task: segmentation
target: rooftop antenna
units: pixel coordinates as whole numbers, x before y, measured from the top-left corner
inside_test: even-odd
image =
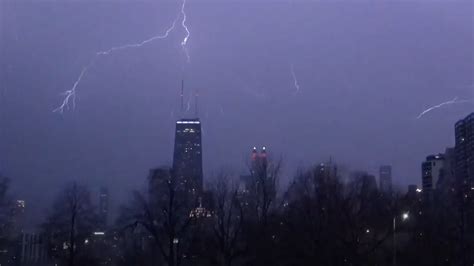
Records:
[[[195,98],[195,115],[197,119],[198,115],[198,95],[199,97],[198,93],[200,92],[196,91]]]
[[[182,79],[181,84],[181,93],[180,97],[181,103],[181,115],[183,115],[184,107],[183,96],[184,98],[184,79]]]

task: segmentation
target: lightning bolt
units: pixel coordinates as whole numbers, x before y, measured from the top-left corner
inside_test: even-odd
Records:
[[[299,92],[300,91],[300,87],[295,73],[293,64],[291,64],[290,67],[292,77],[294,82],[294,86],[296,90],[295,93],[295,94]]]
[[[52,112],[58,112],[62,114],[65,109],[69,110],[71,101],[72,103],[72,109],[75,110],[76,100],[76,94],[77,88],[80,83],[85,75],[91,67],[93,67],[97,59],[102,56],[106,56],[112,54],[117,51],[133,48],[139,48],[147,44],[156,40],[166,39],[169,35],[175,28],[176,24],[180,18],[182,18],[181,23],[182,28],[184,29],[186,33],[184,38],[181,43],[181,45],[186,55],[188,63],[190,61],[190,57],[186,45],[188,41],[190,36],[190,32],[186,24],[186,17],[185,8],[186,0],[183,0],[180,10],[177,16],[163,34],[156,35],[149,38],[143,41],[136,43],[127,44],[119,46],[113,47],[107,50],[96,52],[94,57],[89,64],[84,67],[73,85],[72,89],[67,90],[60,95],[64,96],[62,103]]]
[[[434,106],[428,108],[422,112],[417,116],[417,119],[419,119],[428,113],[434,110],[442,107],[448,105],[464,103],[468,103],[474,101],[472,100],[459,100],[458,97],[455,97],[454,99],[444,102]]]
[[[65,96],[60,106],[53,110],[53,112],[57,112],[62,113],[64,112],[64,109],[69,109],[69,102],[72,101],[72,107],[73,111],[75,109],[76,101],[76,89],[79,84],[84,76],[86,74],[90,67],[92,67],[95,61],[96,60],[92,60],[88,65],[83,68],[80,74],[75,82],[73,86],[70,90],[67,90],[61,94]]]
[[[190,36],[190,32],[186,24],[186,21],[187,17],[185,11],[186,0],[183,0],[181,8],[181,13],[183,20],[182,18],[181,25],[184,30],[185,30],[186,34],[181,43],[181,45],[185,54],[187,58],[187,61],[189,64],[190,60],[190,56],[188,50],[186,46]]]
[[[164,34],[160,35],[157,35],[138,43],[134,43],[110,48],[110,49],[104,51],[100,51],[96,53],[96,56],[107,55],[108,55],[116,51],[125,49],[134,48],[138,48],[143,46],[149,43],[159,39],[164,39],[168,37],[170,33],[175,27],[176,23],[179,18],[179,15],[173,22],[171,26],[166,30]]]

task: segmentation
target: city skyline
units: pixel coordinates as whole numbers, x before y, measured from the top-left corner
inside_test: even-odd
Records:
[[[70,88],[83,68],[96,53],[118,45],[136,43],[165,32],[180,12],[182,1],[163,3],[124,3],[125,10],[119,5],[103,5],[92,2],[72,5],[58,3],[22,5],[1,1],[1,111],[0,170],[18,181],[18,189],[31,182],[44,189],[67,179],[79,178],[101,185],[133,186],[137,177],[147,174],[145,169],[171,162],[173,132],[169,129],[179,117],[180,104],[179,93],[181,79],[186,79],[185,103],[192,102],[196,91],[200,94],[200,115],[208,153],[203,162],[205,171],[216,172],[221,165],[230,164],[222,158],[233,158],[230,167],[239,168],[248,147],[264,144],[287,159],[286,167],[292,169],[331,157],[354,168],[364,168],[377,175],[379,165],[390,164],[394,167],[394,181],[405,185],[418,182],[419,159],[436,152],[453,139],[452,122],[472,110],[470,103],[446,105],[416,119],[420,112],[456,97],[460,100],[473,98],[471,18],[472,1],[459,1],[451,3],[432,2],[348,3],[303,2],[285,3],[223,4],[188,1],[186,5],[187,22],[191,35],[186,45],[192,59],[188,63],[181,46],[185,32],[179,23],[167,39],[150,42],[139,48],[123,49],[99,58],[80,84],[75,109],[60,114],[51,112],[64,99],[61,93]],[[215,10],[215,16],[209,16],[206,10]],[[291,133],[282,133],[280,128],[291,129]],[[231,142],[241,149],[228,148]],[[266,27],[266,22],[279,27]],[[91,6],[97,13],[89,12]]]

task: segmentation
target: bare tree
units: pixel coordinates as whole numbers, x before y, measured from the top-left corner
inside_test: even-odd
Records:
[[[229,183],[229,176],[221,173],[217,178],[213,191],[215,206],[213,224],[213,235],[214,243],[217,247],[219,255],[219,264],[225,266],[231,266],[236,259],[241,256],[244,250],[244,247],[242,243],[242,234],[244,223],[244,213],[238,193],[238,187]]]
[[[343,200],[339,207],[341,215],[339,218],[339,229],[335,235],[341,243],[346,256],[354,265],[358,265],[377,264],[384,252],[377,253],[381,256],[376,256],[376,252],[382,247],[393,234],[392,219],[396,214],[392,204],[378,192],[374,177],[364,172],[358,172],[346,186],[343,196]]]
[[[245,204],[248,205],[251,216],[256,218],[259,224],[264,227],[267,225],[268,221],[269,212],[272,206],[276,203],[277,187],[279,176],[281,174],[282,160],[274,161],[267,159],[266,154],[265,157],[259,157],[252,161],[249,168],[250,172],[250,175],[246,185],[248,194],[245,200]]]
[[[164,168],[152,170],[149,180],[149,188],[147,196],[142,193],[135,191],[131,205],[122,207],[121,215],[119,223],[135,230],[142,227],[146,232],[154,241],[155,246],[168,266],[182,265],[182,256],[186,248],[186,240],[188,231],[195,216],[191,215],[194,208],[197,196],[186,190],[184,185],[179,182],[174,176],[172,170]]]
[[[10,183],[10,179],[6,177],[0,176],[0,248],[3,250],[8,250],[12,245],[12,223],[11,219],[12,211],[12,203],[11,199],[8,194]],[[2,252],[0,255],[0,263],[5,262],[9,259],[8,257],[13,255],[6,253]]]
[[[6,234],[6,231],[8,223],[11,206],[11,200],[8,195],[8,193],[10,182],[9,178],[4,177],[0,176],[0,237]]]
[[[58,196],[54,202],[51,212],[43,225],[43,229],[48,241],[51,254],[55,259],[59,260],[60,264],[71,266],[78,265],[82,259],[87,258],[88,262],[91,256],[91,252],[82,258],[77,257],[87,246],[94,230],[98,224],[98,217],[91,203],[90,194],[87,188],[74,182],[64,189]]]
[[[249,167],[250,172],[245,181],[245,188],[239,196],[245,218],[244,229],[244,233],[246,240],[246,250],[247,264],[258,265],[270,265],[274,263],[272,251],[276,243],[276,232],[275,223],[278,219],[272,219],[279,214],[276,208],[277,202],[277,186],[282,166],[282,160],[274,161],[268,158],[265,149],[255,157],[255,149]]]
[[[283,255],[281,261],[288,260],[287,264],[292,265],[310,264],[327,265],[372,265],[377,264],[378,255],[384,253],[379,250],[391,234],[391,214],[387,204],[381,199],[374,182],[369,176],[363,176],[348,183],[342,182],[337,173],[337,166],[329,164],[320,164],[311,170],[300,173],[290,187],[285,196],[282,233],[283,240],[280,249]]]
[[[331,253],[339,248],[334,239],[336,229],[335,224],[338,224],[337,218],[339,214],[339,206],[343,199],[343,190],[344,188],[337,175],[336,168],[330,165],[321,164],[308,171],[300,171],[285,194],[283,208],[282,225],[283,223],[282,232],[283,243],[281,248],[283,252],[282,260],[289,260],[287,264],[305,264],[310,263],[325,265],[330,265],[334,263]]]

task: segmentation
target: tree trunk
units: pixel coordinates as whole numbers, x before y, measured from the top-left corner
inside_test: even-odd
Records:
[[[70,239],[69,254],[68,266],[74,266],[75,256],[75,231],[74,233],[75,225],[76,213],[74,209],[71,219],[70,235]]]

